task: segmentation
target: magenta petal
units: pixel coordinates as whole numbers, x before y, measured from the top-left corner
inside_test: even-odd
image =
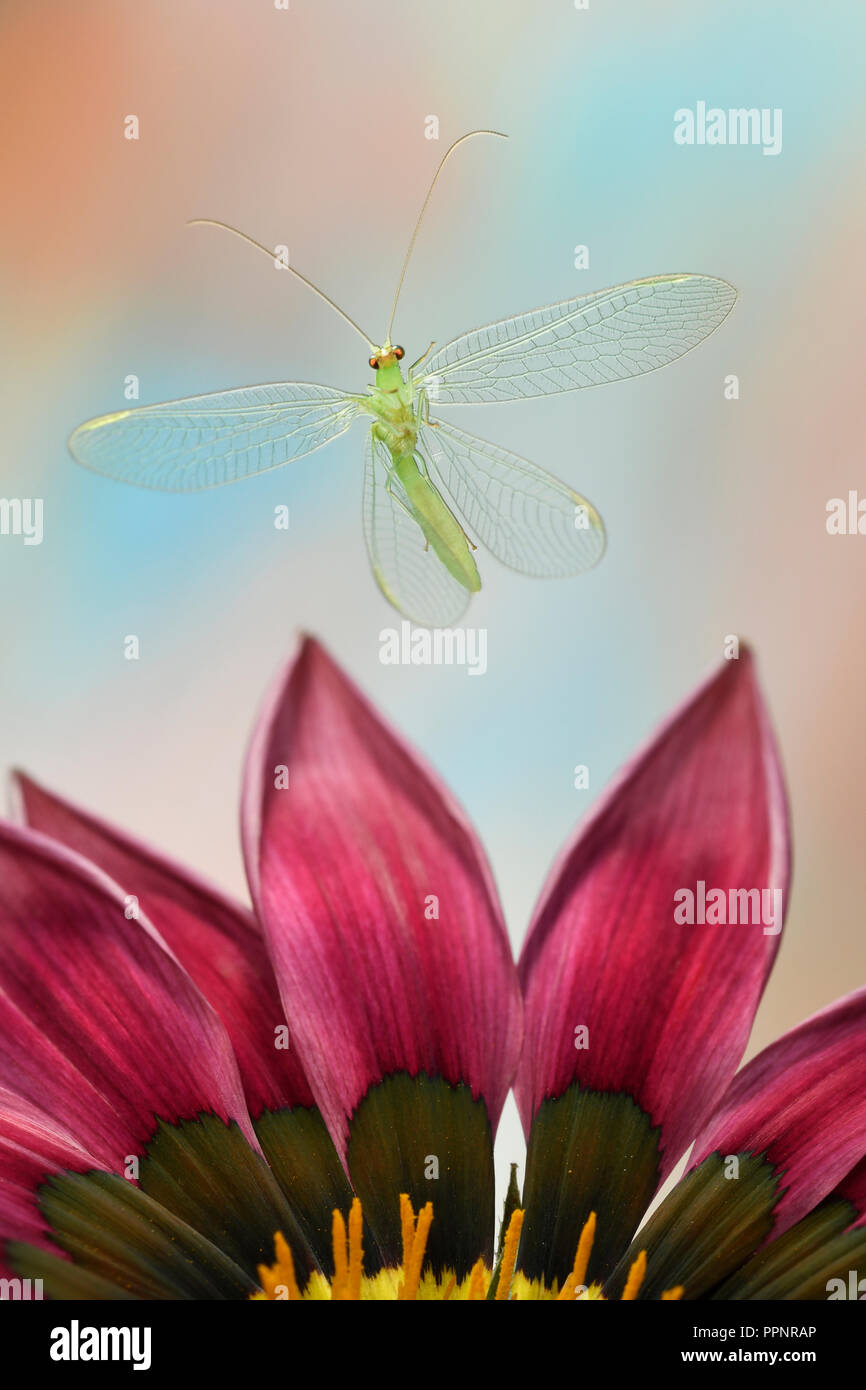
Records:
[[[258,1149],[247,1112],[235,1059],[222,1023],[142,913],[139,920],[127,918],[125,895],[112,881],[81,857],[32,830],[0,823],[0,1030],[6,1041],[0,1057],[0,1084],[51,1116],[95,1155],[102,1166],[117,1170],[128,1154],[140,1152],[152,1134],[157,1117],[170,1123],[209,1110],[225,1121],[236,1120],[253,1148]]]
[[[516,1063],[520,1039],[520,1003],[516,976],[492,880],[481,850],[461,810],[418,759],[381,721],[367,702],[317,643],[306,638],[263,711],[247,761],[243,827],[247,870],[253,897],[268,936],[281,995],[309,1082],[339,1150],[344,1153],[347,1119],[371,1085],[394,1071],[425,1072],[470,1085],[475,1096],[483,1095],[495,1127]]]
[[[144,912],[221,1018],[229,1034],[239,1066],[250,1111],[254,1119],[265,1109],[312,1104],[312,1096],[294,1050],[275,1047],[275,1030],[286,1023],[259,926],[252,914],[162,855],[50,793],[19,773],[16,780],[27,823],[84,856],[106,873],[128,893],[136,896]]]
[[[662,1130],[663,1174],[671,1168],[722,1093],[740,1059],[780,939],[760,925],[686,925],[674,921],[675,891],[699,889],[779,888],[786,907],[789,876],[787,807],[775,746],[748,651],[728,662],[679,709],[630,765],[559,858],[540,900],[519,965],[525,1003],[525,1043],[515,1091],[526,1131],[543,1098],[561,1095],[575,1080],[581,1087],[629,1093]],[[588,1027],[588,1048],[577,1049],[576,1028]]]
[[[784,1192],[776,1208],[775,1236],[811,1210],[831,1189],[847,1180],[851,1185],[850,1200],[862,1193],[864,1174],[855,1168],[866,1150],[866,986],[811,1017],[752,1059],[735,1077],[696,1143],[689,1167],[694,1167],[709,1153],[733,1154],[745,1150],[764,1153],[781,1172]]]

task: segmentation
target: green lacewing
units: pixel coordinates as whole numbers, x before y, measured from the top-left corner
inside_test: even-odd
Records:
[[[434,344],[403,373],[404,349],[391,341],[395,313],[409,260],[434,187],[450,154],[467,139],[501,132],[472,131],[453,143],[440,161],[416,223],[401,270],[384,342],[378,345],[338,305],[290,265],[283,265],[342,317],[367,343],[375,379],[362,394],[311,383],[289,382],[233,389],[102,415],[77,427],[68,444],[76,461],[98,472],[133,485],[175,491],[196,491],[261,473],[306,456],[344,433],[358,418],[366,421],[362,518],[373,575],[386,599],[407,618],[422,626],[443,627],[457,623],[481,583],[472,536],[506,566],[530,576],[559,577],[583,573],[598,562],[605,548],[605,528],[596,507],[569,486],[535,464],[431,414],[433,408],[529,399],[630,378],[669,364],[696,346],[718,327],[735,303],[736,290],[724,280],[697,274],[671,274],[637,280],[507,318],[462,335],[434,352]],[[194,221],[227,229],[275,260],[274,252],[229,225],[206,218]]]

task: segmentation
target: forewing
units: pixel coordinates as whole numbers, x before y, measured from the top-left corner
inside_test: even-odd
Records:
[[[439,422],[422,426],[421,439],[425,458],[467,523],[467,528],[500,562],[521,573],[538,577],[563,577],[584,572],[596,564],[605,550],[605,530],[600,516],[590,502],[545,470],[497,445],[471,435],[451,425]]]
[[[421,381],[432,400],[447,403],[483,403],[547,395],[628,378],[662,367],[691,350],[719,326],[735,303],[737,291],[723,280],[697,275],[671,275],[636,281],[500,321],[459,337],[434,354]]]
[[[345,431],[362,408],[354,397],[333,388],[303,383],[282,383],[235,389],[109,414],[86,422],[74,431],[68,443],[75,460],[101,474],[139,486],[172,491],[196,491],[267,471],[312,452]]]
[[[449,627],[457,623],[468,605],[470,594],[449,572],[431,547],[427,547],[422,530],[411,514],[411,507],[404,489],[389,468],[390,455],[384,445],[374,439],[371,431],[368,435],[365,457],[363,496],[363,521],[365,537],[373,573],[384,596],[396,609],[413,622],[426,627]]]

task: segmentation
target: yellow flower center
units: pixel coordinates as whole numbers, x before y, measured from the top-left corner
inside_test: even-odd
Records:
[[[461,1281],[448,1269],[439,1277],[423,1268],[428,1236],[433,1218],[433,1202],[427,1202],[416,1216],[408,1195],[400,1194],[402,1261],[399,1267],[383,1269],[373,1276],[363,1274],[363,1219],[360,1199],[354,1198],[347,1221],[337,1209],[332,1218],[333,1277],[329,1280],[320,1272],[314,1272],[302,1292],[297,1282],[291,1250],[280,1231],[274,1236],[275,1264],[258,1266],[261,1290],[251,1295],[252,1300],[320,1301],[447,1300],[485,1301],[495,1278],[495,1301],[534,1300],[585,1301],[604,1300],[600,1284],[584,1284],[595,1235],[596,1217],[592,1211],[581,1232],[572,1269],[560,1288],[557,1280],[549,1287],[540,1280],[529,1280],[515,1268],[524,1215],[522,1209],[512,1211],[497,1267],[492,1271],[481,1258]],[[642,1250],[631,1265],[621,1300],[635,1301],[646,1275],[647,1255]],[[662,1301],[681,1300],[684,1291],[682,1285],[662,1292]]]

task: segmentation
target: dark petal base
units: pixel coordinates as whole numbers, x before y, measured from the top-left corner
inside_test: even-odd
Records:
[[[712,1297],[719,1300],[828,1300],[832,1291],[827,1285],[834,1279],[843,1281],[845,1299],[851,1297],[851,1271],[855,1272],[854,1284],[859,1284],[859,1274],[866,1269],[866,1228],[847,1229],[860,1215],[852,1203],[836,1198],[829,1198],[775,1240],[768,1243],[719,1287]]]
[[[711,1154],[695,1169],[685,1175],[636,1236],[603,1290],[607,1298],[620,1298],[630,1265],[642,1249],[647,1252],[647,1272],[639,1294],[640,1299],[658,1299],[663,1291],[682,1284],[685,1299],[702,1298],[740,1267],[766,1238],[772,1228],[773,1211],[782,1191],[777,1171],[761,1154],[742,1153],[734,1155]],[[734,1156],[738,1162],[738,1176],[725,1177]]]
[[[41,1190],[41,1208],[56,1243],[74,1263],[23,1246],[13,1247],[19,1272],[44,1279],[46,1293],[53,1298],[83,1297],[72,1290],[96,1279],[114,1287],[115,1293],[93,1293],[91,1297],[131,1297],[143,1299],[219,1299],[247,1297],[257,1285],[214,1244],[118,1175],[95,1171],[86,1174],[69,1173],[53,1177]]]
[[[161,1122],[138,1165],[138,1185],[116,1174],[96,1171],[53,1175],[38,1190],[39,1206],[49,1235],[74,1263],[19,1243],[6,1252],[20,1275],[43,1278],[46,1295],[57,1299],[74,1297],[168,1299],[245,1298],[258,1287],[257,1267],[274,1263],[274,1233],[281,1231],[292,1247],[297,1275],[303,1285],[315,1265],[311,1250],[274,1175],[260,1155],[252,1150],[236,1124],[227,1124],[210,1113],[172,1125]],[[315,1180],[315,1167],[306,1178],[308,1188]]]
[[[259,1264],[273,1264],[274,1234],[279,1229],[291,1245],[298,1277],[303,1282],[314,1267],[313,1257],[278,1184],[263,1158],[252,1150],[236,1124],[226,1125],[212,1115],[201,1115],[195,1120],[172,1125],[160,1122],[141,1162],[139,1178],[141,1189],[195,1229],[203,1233],[243,1269],[254,1275]]]
[[[354,1195],[339,1157],[318,1109],[297,1107],[273,1112],[267,1110],[253,1123],[257,1136],[273,1173],[282,1190],[319,1265],[329,1279],[333,1276],[332,1213],[336,1207],[347,1217]],[[382,1265],[371,1231],[364,1223],[365,1273],[374,1275]]]
[[[526,1212],[518,1260],[519,1269],[529,1278],[563,1282],[571,1270],[582,1227],[592,1211],[596,1212],[596,1232],[586,1282],[603,1280],[625,1250],[657,1187],[659,1170],[659,1133],[639,1106],[627,1094],[584,1091],[574,1082],[562,1096],[543,1101],[535,1116],[529,1138],[523,1198]]]
[[[350,1175],[386,1265],[400,1265],[402,1258],[399,1194],[406,1191],[416,1212],[429,1200],[433,1203],[434,1215],[427,1246],[428,1258],[437,1277],[450,1268],[462,1280],[480,1256],[492,1266],[494,1221],[494,1175],[491,1125],[483,1099],[474,1100],[468,1085],[453,1085],[439,1077],[395,1073],[369,1089],[351,1119],[347,1157]],[[438,1177],[426,1177],[436,1169],[438,1163]]]

